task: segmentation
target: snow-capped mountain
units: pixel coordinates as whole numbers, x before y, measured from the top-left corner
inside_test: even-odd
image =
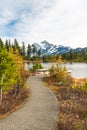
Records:
[[[33,44],[36,48],[38,51],[40,49],[41,50],[41,54],[42,56],[48,54],[46,55],[60,54],[66,53],[70,51],[71,48],[70,47],[66,47],[61,45],[58,45],[58,46],[50,43],[45,40],[45,41],[40,42],[42,43],[35,43]]]

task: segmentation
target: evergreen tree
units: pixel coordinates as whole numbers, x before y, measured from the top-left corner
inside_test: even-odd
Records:
[[[35,46],[33,44],[32,46],[32,50],[33,56],[36,56],[36,52],[37,50]]]
[[[8,52],[9,50],[9,44],[7,38],[5,42],[5,46],[7,50]]]
[[[30,44],[28,44],[27,51],[27,59],[30,60],[31,56],[31,48]]]
[[[25,44],[26,43],[22,42],[22,46],[21,53],[23,57],[24,60],[26,56],[25,48]]]
[[[8,40],[9,48],[11,48],[11,43],[10,39]]]
[[[9,52],[7,51],[5,47],[4,47],[0,49],[0,104],[2,101],[2,93],[8,93],[8,90],[10,90],[16,85],[20,82],[20,86],[24,84],[23,83],[24,77],[22,80],[22,75],[24,75],[23,68],[23,63],[22,59],[19,55],[13,54],[13,51]]]
[[[38,52],[38,56],[40,59],[41,54],[41,50],[39,48]]]
[[[73,50],[71,48],[70,53],[70,60],[73,60]]]
[[[0,39],[0,49],[3,48],[4,44],[1,38]]]
[[[20,47],[18,42],[15,38],[14,40],[14,51],[18,50],[18,51],[20,55]]]

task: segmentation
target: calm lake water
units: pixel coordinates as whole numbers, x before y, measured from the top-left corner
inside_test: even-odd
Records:
[[[71,70],[71,76],[75,78],[87,78],[87,63],[71,63],[73,64],[69,63],[65,63],[67,64],[61,64],[67,68],[67,70]],[[52,63],[41,63],[44,68],[50,68],[52,64]],[[28,63],[30,64],[26,63],[25,64],[25,69],[27,69],[27,70],[31,68],[32,68],[33,63]],[[54,63],[53,64],[57,64],[55,63]]]

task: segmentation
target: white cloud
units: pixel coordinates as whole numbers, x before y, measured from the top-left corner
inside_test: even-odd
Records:
[[[81,46],[82,47],[87,46],[86,44],[87,40],[87,12],[87,1],[85,0],[42,0],[44,1],[38,0],[19,0],[21,1],[15,0],[16,1],[12,0],[3,0],[0,4],[0,26],[1,34],[0,32],[1,37],[6,38],[6,37],[10,38],[14,38],[16,37],[19,41],[23,41],[32,43],[35,42],[39,42],[43,40],[49,40],[47,41],[56,44],[60,44],[69,46],[73,47],[77,47]]]

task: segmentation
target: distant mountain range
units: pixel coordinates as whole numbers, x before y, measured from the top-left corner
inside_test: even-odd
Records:
[[[87,51],[87,48],[80,48],[72,49],[71,47],[67,46],[58,45],[58,46],[50,43],[45,40],[40,43],[35,43],[33,44],[36,48],[38,51],[40,48],[42,57],[44,55],[48,55],[61,54],[68,53],[71,49],[75,52],[78,52],[86,49]]]

